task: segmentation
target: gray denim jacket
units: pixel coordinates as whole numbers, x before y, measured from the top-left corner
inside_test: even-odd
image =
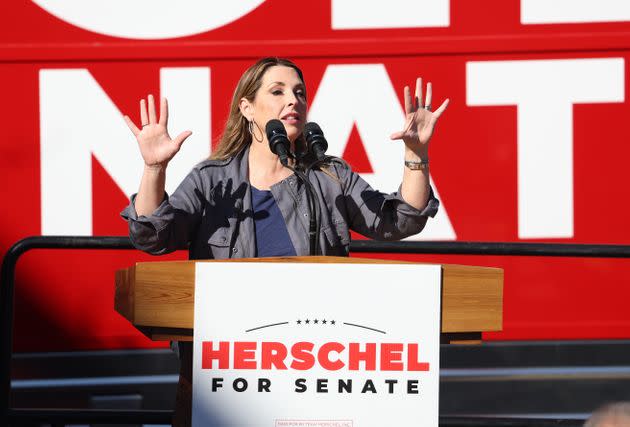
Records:
[[[225,160],[206,160],[196,166],[169,198],[167,194],[160,206],[149,216],[137,216],[134,205],[135,195],[131,199],[131,204],[120,214],[129,222],[129,235],[135,247],[152,254],[163,254],[188,247],[190,259],[220,259],[256,257],[256,247],[250,185],[248,179],[248,148],[235,157]],[[322,255],[348,256],[351,229],[370,238],[381,240],[397,240],[418,233],[423,229],[428,217],[436,214],[439,204],[432,191],[427,207],[422,212],[407,204],[398,193],[386,194],[373,190],[360,176],[342,164],[334,164],[331,170],[338,180],[321,171],[310,172],[309,178],[318,193],[322,212],[320,246]],[[271,191],[282,214],[297,255],[309,255],[308,230],[308,206],[304,186],[294,174],[271,187]]]

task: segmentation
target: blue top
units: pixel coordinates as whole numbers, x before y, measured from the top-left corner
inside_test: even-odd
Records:
[[[256,257],[263,257],[286,256],[296,256],[296,252],[290,238],[285,221],[271,191],[267,191],[259,190],[251,186],[252,201],[254,216],[256,239]]]

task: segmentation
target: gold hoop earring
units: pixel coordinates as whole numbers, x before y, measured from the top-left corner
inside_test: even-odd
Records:
[[[248,122],[248,130],[251,135],[253,139],[260,143],[263,142],[264,138],[264,134],[263,134],[262,130],[256,122],[252,119],[252,120]],[[254,124],[256,128],[257,128],[261,135],[260,139],[257,138],[256,133],[254,128]]]

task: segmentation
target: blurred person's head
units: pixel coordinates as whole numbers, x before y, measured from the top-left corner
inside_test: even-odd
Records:
[[[584,427],[630,427],[630,402],[617,402],[615,403],[610,403],[603,406],[594,411],[587,421],[585,422]]]

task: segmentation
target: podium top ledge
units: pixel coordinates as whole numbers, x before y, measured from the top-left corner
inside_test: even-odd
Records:
[[[420,262],[391,259],[329,256],[294,256],[292,257],[245,258],[216,260],[212,259],[192,260],[160,261],[136,262],[135,267],[164,265],[176,265],[202,263],[225,262],[250,263],[298,263],[351,264],[419,264],[440,265],[444,270],[461,269],[484,271],[502,274],[503,269],[495,267],[479,266],[456,264],[451,264]]]

